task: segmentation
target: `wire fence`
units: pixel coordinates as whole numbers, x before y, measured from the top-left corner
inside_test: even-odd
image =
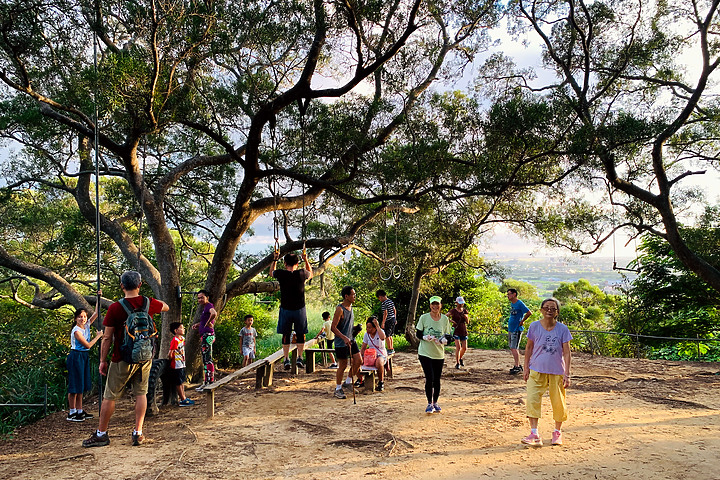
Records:
[[[47,382],[44,386],[44,394],[43,403],[4,403],[0,404],[0,407],[26,408],[32,408],[43,407],[45,416],[47,416],[48,412],[48,407],[53,407],[54,405],[48,403],[48,386]]]
[[[637,334],[621,332],[569,329],[573,336],[571,344],[575,350],[595,355],[612,356],[625,356],[632,355],[637,358],[646,358],[658,341],[694,344],[693,350],[697,356],[698,361],[703,361],[704,350],[703,345],[707,343],[720,342],[720,338],[680,337],[672,337]],[[484,332],[477,332],[478,337],[497,337],[507,339],[508,333]],[[527,338],[523,336],[520,345],[522,349],[526,344]],[[506,343],[495,341],[494,344]]]

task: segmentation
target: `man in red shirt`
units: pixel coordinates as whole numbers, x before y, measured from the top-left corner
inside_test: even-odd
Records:
[[[83,447],[105,446],[110,443],[107,432],[110,419],[114,412],[116,400],[122,396],[126,384],[131,381],[135,398],[135,429],[132,435],[132,443],[134,447],[144,442],[142,430],[147,406],[148,383],[152,360],[139,364],[126,363],[122,358],[120,347],[123,342],[125,323],[128,315],[120,302],[114,302],[109,307],[103,322],[105,327],[101,349],[99,371],[101,375],[107,376],[107,380],[100,414],[98,430],[88,439],[83,441]],[[125,299],[135,309],[141,308],[146,298],[140,295],[141,277],[139,273],[134,271],[125,271],[120,280]],[[159,300],[149,298],[149,313],[151,317],[158,313],[168,311],[170,306]],[[112,356],[109,366],[107,358],[112,343],[113,347]]]

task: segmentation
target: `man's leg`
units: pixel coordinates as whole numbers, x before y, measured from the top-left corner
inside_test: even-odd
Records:
[[[348,360],[349,359],[346,358],[342,359],[338,359],[338,368],[336,371],[336,385],[342,385],[345,370],[348,364]]]
[[[109,426],[109,422],[114,412],[116,403],[115,400],[111,400],[104,398],[102,402],[99,420],[98,430],[102,432],[107,432]]]
[[[514,366],[517,367],[519,366],[519,354],[517,349],[511,349],[511,351],[514,361]]]

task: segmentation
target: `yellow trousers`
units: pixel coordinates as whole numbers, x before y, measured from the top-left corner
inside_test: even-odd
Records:
[[[568,417],[566,402],[566,394],[562,375],[539,373],[531,369],[527,383],[527,394],[526,411],[527,417],[534,418],[541,418],[541,411],[542,397],[546,391],[549,391],[549,395],[553,412],[553,417],[556,422],[565,422]]]

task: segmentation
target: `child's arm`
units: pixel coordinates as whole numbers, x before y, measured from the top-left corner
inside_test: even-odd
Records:
[[[565,371],[563,376],[564,384],[566,388],[570,386],[570,374],[571,354],[570,345],[568,341],[563,344],[563,355],[565,363]]]
[[[529,376],[530,371],[529,366],[529,362],[533,351],[534,345],[534,341],[528,338],[525,350],[524,359],[524,370],[523,368],[524,379],[527,383]]]
[[[91,343],[86,340],[84,334],[79,330],[75,330],[74,333],[76,341],[81,344],[81,345],[89,350],[100,337],[96,337]]]

